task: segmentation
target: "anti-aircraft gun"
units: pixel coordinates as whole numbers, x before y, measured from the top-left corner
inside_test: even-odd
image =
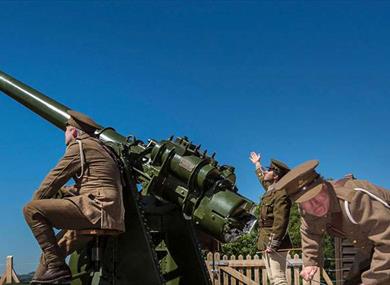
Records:
[[[119,159],[124,180],[124,196],[126,232],[116,237],[107,238],[101,261],[97,269],[92,261],[90,245],[82,251],[72,255],[70,262],[73,276],[72,285],[81,284],[140,284],[144,285],[165,284],[173,285],[177,284],[192,285],[211,284],[208,272],[198,246],[195,227],[222,242],[232,241],[250,230],[256,219],[252,214],[254,203],[236,192],[234,168],[226,165],[220,166],[213,155],[209,156],[206,151],[201,151],[200,145],[194,145],[185,137],[159,141],[149,140],[147,144],[131,136],[125,137],[109,127],[100,127],[95,134],[104,144],[113,149]],[[65,131],[69,108],[0,71],[0,90],[59,128]]]

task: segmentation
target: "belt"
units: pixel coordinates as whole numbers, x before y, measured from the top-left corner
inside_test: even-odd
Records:
[[[271,220],[263,220],[265,221],[260,220],[259,222],[259,226],[262,227],[271,227],[273,226],[273,222],[275,221]]]

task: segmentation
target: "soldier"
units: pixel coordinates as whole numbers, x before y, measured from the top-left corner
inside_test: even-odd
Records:
[[[286,272],[286,259],[288,251],[292,246],[289,236],[287,232],[291,203],[285,191],[274,191],[273,185],[290,170],[288,166],[280,161],[272,159],[268,170],[264,170],[261,164],[261,155],[251,152],[250,160],[256,165],[256,175],[266,191],[266,193],[262,196],[260,204],[259,229],[259,236],[257,246],[260,251],[264,251],[262,257],[265,263],[268,277],[272,285],[287,285]]]
[[[300,275],[306,280],[311,280],[316,271],[322,266],[321,245],[323,234],[327,231],[330,235],[349,239],[359,251],[359,260],[353,261],[359,264],[360,268],[364,268],[368,257],[370,265],[361,271],[361,280],[353,281],[349,276],[346,281],[349,284],[381,285],[390,284],[390,192],[367,181],[355,179],[349,177],[333,182],[326,181],[314,170],[320,162],[313,160],[304,163],[293,169],[274,186],[276,190],[284,189],[293,201],[299,204],[302,219],[301,230],[304,267]]]
[[[67,123],[65,134],[66,151],[63,157],[45,178],[29,203],[23,209],[25,218],[42,250],[41,260],[32,281],[34,283],[65,283],[70,281],[71,275],[69,268],[65,262],[65,257],[75,250],[80,248],[86,242],[88,238],[77,236],[77,230],[98,228],[124,231],[124,210],[122,198],[122,187],[120,171],[116,162],[115,155],[94,136],[95,129],[101,128],[92,119],[78,112],[68,111],[70,118]],[[70,178],[74,178],[76,183],[71,192],[72,196],[61,199],[53,199],[63,186]],[[63,229],[56,237],[52,228]]]

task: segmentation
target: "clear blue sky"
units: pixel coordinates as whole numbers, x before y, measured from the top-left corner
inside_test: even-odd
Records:
[[[133,134],[142,139],[164,139],[172,135],[186,135],[212,152],[216,151],[220,163],[233,165],[236,169],[240,192],[256,202],[262,192],[248,158],[250,150],[261,151],[265,165],[272,158],[284,159],[291,167],[309,159],[321,160],[319,171],[326,177],[338,178],[348,172],[390,189],[389,107],[390,61],[390,3],[385,1],[305,2],[258,2],[244,1],[112,2],[74,1],[50,2],[26,1],[22,2],[2,1],[0,5],[0,70],[8,73],[68,106],[88,114],[104,125],[113,126],[124,135]],[[17,273],[25,273],[34,270],[40,250],[23,219],[22,210],[46,174],[56,163],[64,151],[63,134],[30,111],[9,98],[0,94],[0,119],[2,123],[0,182],[2,197],[0,201],[0,272],[6,255],[14,254]]]

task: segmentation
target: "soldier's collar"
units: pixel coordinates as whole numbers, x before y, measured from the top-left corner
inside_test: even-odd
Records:
[[[275,182],[271,184],[270,184],[267,189],[266,192],[267,193],[273,193],[275,191],[275,187],[273,186],[275,186]]]
[[[329,213],[334,213],[341,212],[341,209],[339,204],[338,199],[335,192],[333,187],[331,183],[327,182],[326,181],[327,188],[328,186],[328,191],[330,200],[330,204]]]
[[[80,135],[75,139],[81,140],[91,137],[89,134],[85,133],[84,133]]]

